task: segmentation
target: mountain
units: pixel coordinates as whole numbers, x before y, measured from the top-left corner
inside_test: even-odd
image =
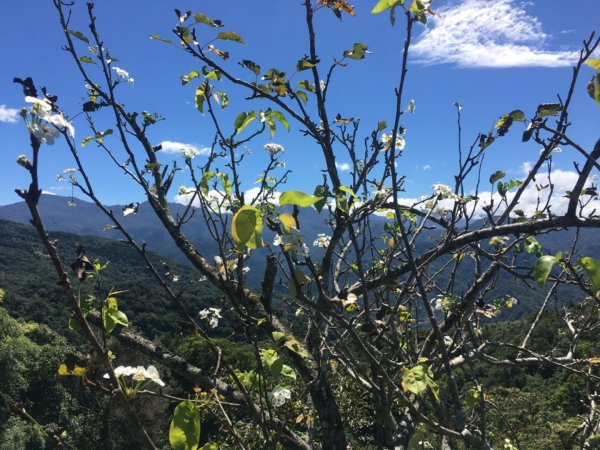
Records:
[[[158,285],[138,254],[126,244],[112,240],[60,232],[49,232],[50,238],[57,241],[57,247],[64,265],[68,268],[76,258],[76,249],[79,244],[83,246],[90,261],[98,260],[102,264],[108,263],[107,267],[95,278],[90,277],[80,284],[75,277],[70,277],[75,289],[81,292],[81,299],[91,294],[101,299],[107,296],[109,291],[118,291],[119,309],[123,310],[131,320],[131,326],[150,337],[179,331],[177,324],[181,317],[175,307]],[[45,324],[56,330],[65,330],[71,311],[63,290],[57,283],[58,277],[35,230],[30,226],[0,220],[0,288],[6,292],[2,305],[12,316]],[[219,292],[207,282],[199,282],[197,272],[189,267],[181,266],[167,260],[172,272],[179,275],[179,281],[172,284],[172,288],[193,316],[201,309],[211,307],[221,307]],[[161,262],[165,259],[150,252],[149,256],[159,271],[164,270]],[[219,327],[219,332],[226,336],[234,330],[227,316],[227,324]]]
[[[109,223],[108,218],[94,204],[77,199],[74,207],[69,206],[70,198],[51,195],[42,195],[39,208],[47,230],[107,238],[115,240],[122,236],[115,230],[104,231],[105,224]],[[166,232],[148,202],[140,204],[137,214],[122,216],[123,205],[108,206],[138,242],[146,242],[148,249],[183,264],[189,264]],[[600,229],[583,229],[578,232],[574,230],[564,230],[551,232],[538,236],[545,255],[559,251],[570,251],[576,238],[578,252],[583,256],[590,256],[600,260]],[[518,308],[507,311],[502,318],[513,319],[534,312],[543,300],[544,290],[532,289],[507,273],[499,277],[493,290],[488,297],[489,301],[509,295],[521,300]],[[202,254],[209,258],[219,252],[208,231],[201,215],[196,213],[182,228],[184,233],[197,247]],[[319,233],[332,234],[326,222],[327,214],[318,214],[313,208],[303,208],[300,214],[301,229],[309,247]],[[0,219],[23,223],[29,223],[29,213],[25,204],[21,202],[0,207]],[[457,275],[455,292],[465,292],[472,281],[473,263],[466,257]],[[259,285],[265,265],[265,258],[257,250],[249,262],[251,269],[247,279],[250,284]],[[439,230],[425,230],[418,243],[421,250],[431,247],[438,238]],[[561,305],[578,302],[580,298],[574,289],[563,289],[556,304]],[[519,258],[516,265],[524,269],[533,268],[536,258],[530,254]],[[382,234],[385,219],[373,215],[371,225],[375,235]],[[171,204],[172,215],[183,214],[185,207],[178,204]],[[272,242],[274,233],[265,230],[264,241]],[[433,265],[432,272],[440,268],[447,261],[441,260]],[[442,275],[438,285],[446,286],[447,273]],[[314,248],[317,259],[319,249]],[[479,224],[473,224],[473,230]],[[22,245],[31,246],[31,242]]]

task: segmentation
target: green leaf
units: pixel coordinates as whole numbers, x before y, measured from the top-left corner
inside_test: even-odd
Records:
[[[600,71],[600,59],[589,59],[584,63],[590,67],[595,70],[598,71]]]
[[[290,130],[290,126],[284,114],[278,111],[270,111],[270,116],[274,118],[280,122],[285,129],[289,132]]]
[[[256,119],[256,112],[252,111],[253,112],[247,113],[243,112],[238,115],[235,120],[234,125],[235,133],[238,134],[242,132],[252,121]]]
[[[261,352],[261,356],[264,362],[269,369],[273,377],[277,377],[281,374],[283,367],[283,360],[279,356],[275,349],[262,349]]]
[[[343,185],[339,185],[339,190],[344,192],[350,195],[351,197],[356,198],[357,198],[357,196],[352,189]]]
[[[244,60],[239,64],[255,73],[258,76],[260,73],[260,66],[250,60]]]
[[[172,40],[166,39],[156,34],[150,34],[149,37],[154,40],[157,40],[164,43],[171,44],[172,44]]]
[[[206,93],[207,87],[208,87],[206,83],[203,83],[196,89],[195,94],[195,105],[198,110],[202,115],[203,113],[203,107],[205,100],[206,102],[207,91]]]
[[[200,438],[201,426],[198,408],[192,401],[187,400],[178,404],[175,409],[169,432],[169,442],[174,450],[197,450],[198,444]]]
[[[582,257],[579,262],[579,264],[586,272],[595,291],[600,291],[600,265],[597,261],[590,257]]]
[[[223,173],[216,174],[221,178],[221,182],[225,192],[226,196],[230,196],[231,194],[232,188],[232,184],[227,173]]]
[[[241,44],[246,44],[242,37],[236,33],[232,32],[220,32],[217,36],[216,38],[222,40],[232,41],[237,42]]]
[[[281,332],[275,331],[273,332],[272,333],[272,337],[275,342],[279,345],[282,340],[287,338],[285,334]]]
[[[439,388],[433,379],[433,376],[430,369],[423,365],[418,365],[409,369],[405,367],[402,371],[402,385],[405,390],[418,394],[423,393],[428,387],[432,389],[432,392],[437,400],[439,392]]]
[[[523,133],[522,138],[522,142],[528,142],[531,138],[535,129],[534,127],[534,123],[533,121],[529,123],[529,124]]]
[[[364,59],[366,53],[368,53],[367,50],[367,45],[363,43],[355,43],[352,50],[348,50],[344,52],[344,57],[346,57],[357,60],[362,59]]]
[[[297,375],[294,369],[291,367],[287,365],[283,364],[281,372],[282,377],[283,376],[295,380],[297,379]]]
[[[467,407],[472,408],[478,405],[479,403],[479,392],[476,388],[472,388],[467,391],[467,392],[465,400],[465,403]]]
[[[297,96],[306,104],[308,99],[306,93],[302,91],[296,91],[295,94]]]
[[[121,311],[116,308],[112,307],[103,307],[102,312],[103,324],[106,332],[110,334],[114,329],[116,325],[120,325],[128,327],[129,324],[127,316]]]
[[[402,5],[404,4],[404,0],[380,0],[372,10],[371,13],[373,14],[377,14],[396,6]]]
[[[327,201],[327,199],[329,195],[329,187],[326,185],[319,185],[315,188],[314,195],[316,197],[320,197],[321,199],[314,204],[315,209],[320,213],[324,207]]]
[[[381,131],[385,130],[387,127],[387,125],[386,121],[379,121],[378,123],[377,130],[378,132]]]
[[[229,99],[228,94],[222,91],[218,91],[215,95],[217,96],[218,101],[220,104],[222,109],[224,109],[228,106],[229,102]]]
[[[278,218],[281,222],[283,226],[283,232],[287,234],[290,233],[290,227],[298,228],[298,226],[295,219],[292,214],[286,213],[282,213],[284,214],[280,214]]]
[[[201,189],[204,195],[207,196],[209,192],[209,181],[215,176],[214,172],[210,171],[207,171],[203,172],[202,178],[200,183]]]
[[[303,58],[305,59],[300,59],[297,63],[296,67],[296,71],[300,72],[314,67],[317,65],[307,60],[309,59]]]
[[[86,56],[81,56],[79,59],[81,62],[89,64],[95,64],[95,63],[90,57]]]
[[[89,136],[85,138],[84,138],[81,145],[82,147],[86,147],[94,138],[90,136]]]
[[[205,444],[199,449],[202,450],[219,450],[218,444],[217,444],[213,442],[210,442]]]
[[[193,70],[186,75],[184,75],[180,77],[183,86],[184,85],[185,85],[195,78],[199,77],[199,73],[197,71]]]
[[[232,236],[238,248],[242,249],[246,247],[253,249],[259,248],[263,246],[262,240],[263,222],[262,215],[259,210],[254,207],[249,205],[245,205],[240,208],[232,218]]]
[[[316,197],[299,191],[291,190],[285,192],[281,194],[279,201],[281,206],[288,205],[295,205],[301,207],[308,207],[315,204],[323,198],[319,197]]]
[[[498,128],[498,135],[502,136],[507,132],[514,121],[525,121],[525,116],[522,110],[515,110],[507,114],[502,115],[493,127]]]
[[[491,175],[489,181],[492,185],[493,184],[503,178],[506,174],[506,173],[500,170],[498,170]]]
[[[547,280],[553,267],[558,260],[555,256],[550,255],[546,255],[537,259],[534,269],[534,278],[539,287],[542,288]]]
[[[195,22],[205,24],[211,27],[218,27],[222,26],[222,24],[220,20],[213,20],[201,13],[196,13],[193,15]]]
[[[313,86],[309,80],[302,80],[298,82],[298,86],[303,89],[307,90],[307,91],[315,93],[316,91],[316,89],[314,85]]]
[[[562,110],[562,105],[559,103],[547,103],[545,104],[540,104],[537,109],[536,114],[541,117],[548,116],[558,116],[558,112]]]
[[[78,39],[88,44],[90,44],[90,42],[88,38],[84,36],[82,32],[73,30],[66,30],[68,34],[69,34]]]

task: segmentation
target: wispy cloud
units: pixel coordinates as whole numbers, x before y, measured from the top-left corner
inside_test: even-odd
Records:
[[[350,171],[350,164],[346,162],[341,163],[335,162],[335,165],[337,169],[343,172],[346,171]]]
[[[19,111],[18,109],[10,108],[4,105],[0,105],[0,122],[11,123],[16,123],[18,120],[19,115]]]
[[[170,141],[163,141],[159,144],[163,147],[162,148],[161,152],[173,154],[181,154],[184,149],[192,149],[200,155],[206,156],[210,155],[211,151],[210,147],[202,146],[199,147],[195,145],[174,141]]]
[[[428,164],[427,164],[423,166],[422,169],[423,171],[427,171],[432,169],[432,166]]]
[[[543,32],[540,20],[529,14],[522,2],[515,0],[460,0],[438,10],[439,15],[431,18],[429,27],[424,31],[412,48],[417,61],[427,64],[436,64],[449,63],[464,67],[489,68],[532,67],[563,67],[572,65],[577,58],[579,52],[573,51],[553,50],[548,46],[549,36]]]

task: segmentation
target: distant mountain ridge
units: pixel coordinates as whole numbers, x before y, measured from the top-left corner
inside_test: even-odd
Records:
[[[72,233],[81,236],[94,236],[116,240],[122,238],[117,230],[104,231],[105,227],[110,221],[93,203],[77,199],[75,207],[69,206],[69,197],[42,195],[39,206],[40,212],[46,227],[49,231],[58,231]],[[189,264],[172,240],[148,203],[141,203],[137,213],[124,217],[121,212],[124,205],[113,205],[106,207],[113,211],[138,243],[146,242],[148,249],[157,253],[163,257],[182,263]],[[516,318],[533,311],[543,298],[543,289],[530,289],[507,274],[503,274],[499,279],[492,295],[498,298],[503,295],[514,295],[527,300],[528,306],[518,310],[510,311],[510,318]],[[218,253],[216,245],[207,230],[201,214],[197,214],[183,226],[183,232],[197,247],[200,253],[210,259]],[[313,208],[303,208],[300,214],[302,232],[309,247],[319,233],[332,234],[326,222],[328,216],[325,212],[318,214]],[[544,254],[552,254],[557,251],[570,251],[576,234],[575,230],[562,230],[538,236],[538,239],[542,245]],[[590,256],[600,261],[600,229],[580,229],[578,237],[578,248],[581,256]],[[21,223],[28,223],[30,219],[28,210],[24,202],[0,206],[0,219]],[[249,261],[251,269],[246,280],[251,284],[259,286],[265,266],[265,258],[259,254],[262,250],[258,250]],[[457,277],[458,292],[465,290],[472,281],[472,264],[466,260]],[[439,230],[428,230],[419,240],[418,246],[429,247],[439,236]],[[382,233],[385,220],[381,217],[373,216],[371,225],[375,234]],[[523,268],[533,268],[535,257],[530,254],[519,258],[518,265]],[[566,290],[559,303],[564,304],[581,300],[572,295],[573,291]],[[179,204],[171,204],[172,215],[183,214],[185,207]],[[263,237],[266,242],[273,242],[273,233],[266,230]],[[314,249],[317,253],[321,249]]]

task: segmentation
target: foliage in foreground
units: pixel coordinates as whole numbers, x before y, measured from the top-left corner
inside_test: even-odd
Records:
[[[194,148],[181,149],[189,180],[177,193],[190,199],[184,213],[173,216],[168,201],[179,166],[159,161],[160,145],[153,144],[150,130],[164,119],[156,113],[130,111],[119,99],[122,90],[135,82],[101,40],[92,3],[87,4],[89,34],[76,30],[68,4],[54,0],[69,51],[85,84],[87,99],[81,107],[92,133],[80,143],[57,98],[28,78],[17,79],[31,107],[21,112],[30,134],[31,152],[16,161],[32,176],[29,188],[16,191],[24,200],[72,311],[69,327],[80,332],[105,375],[94,374],[83,354],[64,356],[57,373],[97,385],[118,403],[138,446],[157,449],[156,430],[148,428],[137,400],[153,395],[174,403],[168,438],[174,449],[215,448],[201,433],[210,416],[226,434],[228,445],[243,448],[345,449],[355,438],[347,405],[359,398],[359,423],[365,446],[402,449],[435,445],[483,449],[519,445],[519,423],[514,424],[501,413],[514,402],[520,409],[528,398],[523,390],[522,403],[493,386],[488,378],[498,366],[519,369],[519,379],[533,369],[543,372],[547,366],[575,377],[561,380],[581,394],[582,407],[574,407],[566,395],[568,414],[583,414],[577,421],[549,415],[547,421],[582,447],[594,445],[600,421],[596,405],[598,355],[585,351],[585,337],[599,328],[600,264],[590,256],[576,253],[577,232],[572,246],[550,255],[535,236],[556,228],[600,228],[600,220],[593,206],[598,194],[590,175],[599,168],[600,142],[588,150],[569,138],[569,109],[580,73],[587,63],[596,73],[586,89],[591,97],[600,102],[600,63],[590,58],[600,43],[592,34],[584,43],[569,86],[556,103],[541,103],[530,115],[519,109],[503,113],[489,132],[480,133],[468,149],[459,144],[459,163],[454,186],[435,184],[431,194],[407,206],[398,200],[404,182],[400,157],[408,144],[404,119],[416,111],[415,101],[405,99],[407,63],[414,27],[435,13],[429,0],[379,0],[372,13],[389,12],[392,24],[404,17],[405,35],[398,86],[390,97],[396,112],[369,129],[354,116],[331,110],[327,98],[336,77],[368,57],[368,44],[354,42],[329,63],[318,58],[315,15],[329,12],[349,18],[356,15],[348,1],[305,0],[302,20],[307,26],[307,52],[292,69],[266,68],[237,55],[243,36],[220,29],[224,24],[201,13],[177,12],[174,41],[152,34],[151,38],[182,49],[202,68],[180,76],[182,86],[193,86],[193,102],[215,132],[210,154],[202,165]],[[55,242],[47,236],[37,205],[41,194],[39,179],[45,148],[62,136],[76,165],[63,177],[104,211],[111,224],[140,257],[191,334],[200,339],[213,356],[214,366],[209,374],[127,330],[132,320],[121,307],[121,291],[98,288],[90,294],[81,290],[100,278],[106,264],[89,258],[83,245],[77,248],[70,277]],[[223,317],[221,307],[211,306],[192,314],[177,292],[178,275],[168,268],[160,268],[98,197],[80,150],[92,143],[140,188],[174,242],[198,273],[218,290],[253,355],[252,367],[244,368],[240,359],[229,359],[211,332]],[[481,321],[518,304],[513,296],[491,297],[501,272],[549,291],[523,336],[487,336]],[[479,198],[485,153],[523,122],[522,140],[543,148],[524,180],[507,179],[502,169],[491,173],[489,199]],[[321,152],[324,178],[310,193],[288,187],[283,145],[261,142],[293,127]],[[574,151],[579,170],[564,212],[553,209],[552,158],[558,146]],[[580,288],[579,308],[560,310],[557,319],[565,336],[546,342],[534,339],[551,298],[562,283]],[[137,349],[189,383],[186,395],[166,395],[161,389],[164,382],[155,366],[129,367],[126,352],[115,353],[109,336],[117,339],[121,348]],[[246,148],[261,145],[269,156],[256,197],[245,199],[240,172],[245,169]],[[218,250],[216,255],[202,254],[180,230],[193,214],[200,214]],[[331,229],[312,244],[323,251],[310,251],[302,232],[303,214],[309,207],[326,216]],[[272,308],[277,277],[288,288],[287,303],[296,311],[302,325]],[[246,269],[253,258],[267,261],[260,289],[246,283]],[[350,185],[343,185],[335,158],[343,154],[351,160]],[[535,188],[539,203],[535,212],[519,210],[519,199]],[[378,211],[389,218],[382,235],[375,235],[368,219]],[[427,249],[416,246],[417,237],[433,226],[440,234]],[[457,285],[456,274],[465,270],[466,260],[474,262],[469,283]],[[228,116],[229,96],[246,99],[232,117]],[[522,253],[536,256],[534,267],[521,267],[516,263]],[[544,409],[565,400],[559,391],[555,399],[546,395]],[[138,203],[123,207],[123,216],[137,213]],[[265,242],[266,229],[276,234],[273,242]],[[473,221],[476,211],[483,211],[485,221]],[[460,131],[460,104],[456,104]]]

